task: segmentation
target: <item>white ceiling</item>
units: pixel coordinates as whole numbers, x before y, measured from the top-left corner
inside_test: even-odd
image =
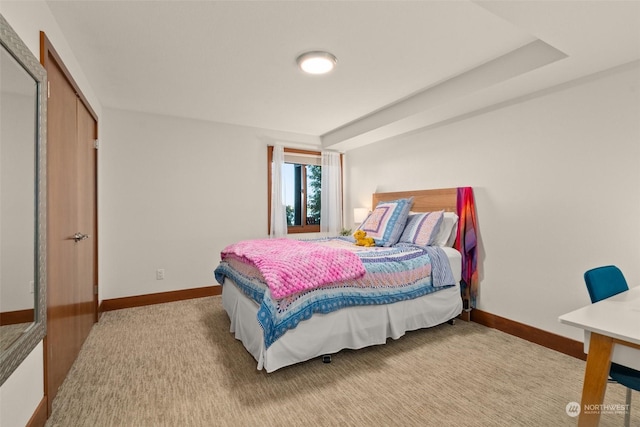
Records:
[[[50,0],[46,1],[104,108],[108,107],[214,121],[317,136],[326,147],[344,150],[421,128],[612,67],[640,59],[640,1],[391,1],[226,1],[148,0],[144,1]],[[297,69],[294,58],[308,50],[328,50],[338,57],[338,69],[325,76],[306,76]]]

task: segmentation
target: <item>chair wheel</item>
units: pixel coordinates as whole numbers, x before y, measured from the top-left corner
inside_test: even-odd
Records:
[[[322,358],[322,362],[327,364],[330,363],[331,363],[331,355],[323,355]]]

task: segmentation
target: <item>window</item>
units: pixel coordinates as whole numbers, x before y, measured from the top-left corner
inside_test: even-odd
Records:
[[[320,204],[321,166],[299,163],[291,163],[285,162],[283,174],[285,182],[285,197],[287,220],[289,228],[293,226],[307,226],[320,224]]]
[[[285,148],[285,163],[283,172],[284,188],[284,198],[286,206],[288,233],[297,233],[320,232],[321,194],[321,152]],[[269,225],[271,212],[271,190],[273,147],[268,146],[268,199]]]

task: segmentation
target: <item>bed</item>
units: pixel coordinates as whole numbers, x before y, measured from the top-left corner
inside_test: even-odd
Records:
[[[286,296],[283,289],[262,284],[272,275],[248,268],[244,259],[224,258],[216,270],[216,278],[222,286],[222,304],[230,318],[230,330],[257,362],[257,369],[272,372],[284,367],[322,356],[327,362],[331,355],[345,349],[357,349],[385,343],[388,338],[398,339],[408,331],[431,327],[450,321],[464,312],[463,296],[460,284],[464,270],[464,253],[447,245],[438,249],[414,244],[399,243],[383,247],[355,247],[351,237],[314,241],[314,246],[352,247],[340,253],[352,252],[363,261],[367,270],[356,279],[342,280],[316,288],[290,290]],[[371,206],[375,207],[401,200],[411,200],[411,215],[422,218],[418,213],[443,211],[460,214],[459,188],[407,192],[374,193]],[[362,281],[395,281],[396,272],[388,273],[388,263],[396,263],[401,259],[411,263],[414,275],[411,284],[402,284],[402,297],[390,297],[378,288],[384,298],[368,298],[367,291],[359,288]],[[299,314],[279,323],[269,317],[280,315],[283,307],[294,306],[306,298],[314,301],[313,309],[299,306]],[[456,224],[449,242],[459,248],[461,224]],[[325,301],[336,301],[337,294],[346,303],[338,302],[338,308],[325,309]],[[428,252],[427,257],[433,265],[428,267],[422,264],[425,256],[422,252]],[[324,294],[332,295],[318,303],[314,298],[325,298]]]

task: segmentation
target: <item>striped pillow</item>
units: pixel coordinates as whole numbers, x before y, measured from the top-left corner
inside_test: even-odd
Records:
[[[413,197],[406,199],[400,199],[392,201],[379,202],[375,209],[368,216],[358,229],[366,232],[368,237],[372,237],[374,239],[376,246],[391,246],[398,242],[406,223],[409,212],[413,202]]]
[[[432,244],[438,235],[439,230],[443,220],[444,211],[436,211],[409,215],[405,228],[398,242],[407,243],[411,243],[423,246],[428,246]]]

